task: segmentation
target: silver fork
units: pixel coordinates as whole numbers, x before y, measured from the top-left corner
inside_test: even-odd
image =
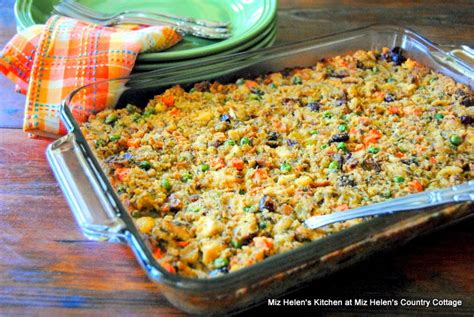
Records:
[[[165,25],[172,26],[182,33],[210,39],[225,39],[231,36],[228,26],[225,22],[219,22],[203,20],[197,20],[190,18],[195,21],[192,22],[165,17],[163,14],[159,14],[141,11],[125,11],[115,14],[104,14],[90,9],[72,0],[64,0],[53,7],[53,13],[87,21],[108,26],[126,23],[134,23],[152,25]],[[214,24],[219,26],[210,26]]]
[[[305,221],[305,225],[312,229],[319,228],[334,223],[353,219],[379,215],[396,213],[406,211],[418,209],[450,203],[474,201],[474,180],[445,189],[440,190],[428,191],[376,204],[366,206],[346,211],[332,213],[326,215],[310,217]]]

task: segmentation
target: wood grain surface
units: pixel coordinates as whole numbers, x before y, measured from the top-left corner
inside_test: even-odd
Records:
[[[0,258],[0,315],[36,315],[40,316],[69,315],[87,316],[96,315],[167,315],[180,316],[184,314],[169,304],[156,287],[147,279],[127,245],[87,241],[79,230],[45,159],[45,149],[49,141],[30,139],[21,131],[24,97],[15,93],[13,84],[0,75]],[[417,239],[403,247],[376,255],[362,263],[311,284],[286,298],[352,299],[357,298],[460,299],[464,304],[460,307],[361,307],[357,308],[337,307],[314,307],[311,312],[325,315],[360,314],[375,312],[407,314],[474,315],[474,218],[463,222]],[[472,1],[400,1],[387,3],[379,1],[288,1],[280,1],[278,16],[278,43],[285,42],[332,33],[377,22],[396,23],[410,27],[437,42],[445,44],[474,44],[474,6]],[[0,0],[0,46],[15,34],[13,0]],[[305,312],[300,308],[275,308],[264,304],[243,315],[282,312]]]

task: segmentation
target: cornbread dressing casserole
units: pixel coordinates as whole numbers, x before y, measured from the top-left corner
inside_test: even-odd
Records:
[[[310,68],[297,68],[269,74],[250,80],[240,79],[231,84],[201,82],[188,92],[176,85],[157,96],[143,109],[130,105],[123,109],[105,110],[90,118],[81,129],[99,159],[119,197],[136,221],[139,231],[148,236],[158,262],[167,270],[184,276],[204,278],[234,271],[360,222],[353,220],[316,230],[306,228],[303,221],[311,216],[354,208],[417,192],[459,184],[473,178],[473,113],[474,97],[469,88],[404,57],[400,48],[385,49],[380,52],[360,50],[352,54],[322,60]]]

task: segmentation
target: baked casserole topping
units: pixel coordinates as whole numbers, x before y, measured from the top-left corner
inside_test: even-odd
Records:
[[[469,88],[410,59],[406,59],[399,48],[376,51],[358,51],[352,54],[322,60],[311,68],[298,68],[272,73],[253,79],[240,79],[230,84],[201,82],[188,92],[176,85],[157,96],[143,109],[130,105],[123,109],[105,110],[92,117],[82,127],[82,131],[102,164],[121,200],[134,218],[140,231],[149,237],[156,258],[167,271],[190,277],[210,277],[234,271],[356,224],[362,220],[353,220],[314,230],[304,227],[304,220],[311,216],[350,209],[422,191],[446,187],[473,179],[474,97]]]

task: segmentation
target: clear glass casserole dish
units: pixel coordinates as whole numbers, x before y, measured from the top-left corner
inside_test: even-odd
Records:
[[[145,105],[149,99],[171,85],[178,84],[184,85],[206,79],[217,80],[224,83],[290,67],[314,65],[321,58],[339,55],[360,49],[378,49],[399,46],[405,50],[407,56],[474,89],[472,62],[472,50],[464,46],[447,51],[412,31],[397,26],[378,25],[264,50],[226,56],[207,63],[164,70],[137,75],[126,78],[90,84],[75,91],[65,100],[61,115],[69,133],[49,146],[47,150],[47,157],[78,223],[86,236],[91,239],[125,242],[131,247],[144,270],[171,302],[184,311],[195,314],[215,314],[232,313],[249,308],[267,298],[273,298],[299,288],[310,281],[356,262],[379,250],[403,243],[423,233],[472,215],[473,203],[455,204],[375,218],[310,243],[286,253],[275,255],[249,267],[221,276],[209,279],[193,279],[179,276],[168,272],[159,265],[153,256],[150,248],[137,230],[131,217],[118,198],[87,143],[72,115],[76,106],[92,100],[100,100],[108,107],[121,107],[129,103]]]

